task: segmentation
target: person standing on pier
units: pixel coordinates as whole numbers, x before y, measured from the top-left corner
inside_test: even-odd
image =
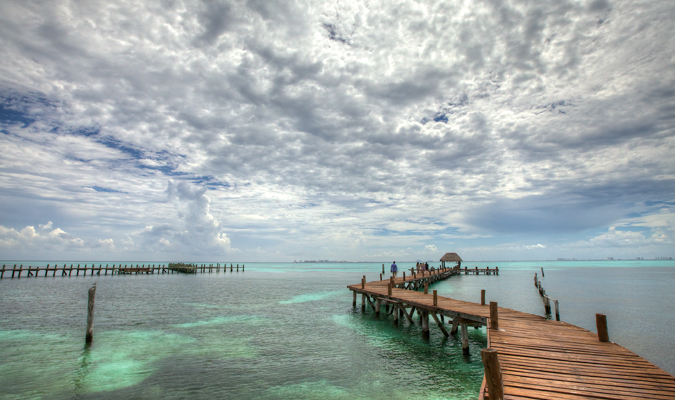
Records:
[[[397,270],[397,266],[395,262],[395,260],[392,265],[390,270],[392,274],[393,277],[395,278],[397,274],[398,268]]]

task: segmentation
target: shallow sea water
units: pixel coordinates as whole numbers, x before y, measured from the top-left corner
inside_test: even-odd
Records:
[[[0,279],[0,399],[115,399],[122,398],[203,399],[475,399],[483,375],[479,349],[486,347],[485,329],[469,329],[471,356],[463,357],[459,337],[446,339],[432,323],[430,339],[422,339],[420,324],[395,326],[390,316],[375,317],[372,311],[361,314],[360,297],[356,309],[352,308],[352,295],[345,286],[359,282],[362,275],[378,280],[381,264],[247,264],[246,272],[216,272],[193,275],[180,274]],[[669,290],[675,276],[675,263],[636,265],[579,265],[572,263],[487,263],[501,268],[500,276],[457,276],[433,285],[440,295],[480,302],[480,289],[486,289],[488,301],[499,301],[499,305],[542,315],[544,310],[531,278],[541,265],[545,270],[544,286],[550,296],[560,299],[562,319],[594,331],[595,311],[608,314],[610,338],[670,371],[675,371],[672,332],[675,319],[667,306],[675,297]],[[85,347],[87,289],[97,281],[94,344]],[[467,263],[470,267],[487,265],[483,263]],[[400,270],[412,265],[400,264]]]

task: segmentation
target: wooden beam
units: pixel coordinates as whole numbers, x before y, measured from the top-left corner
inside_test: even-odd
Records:
[[[443,324],[438,318],[435,313],[432,312],[431,315],[444,335],[448,338],[449,334],[443,326]]]

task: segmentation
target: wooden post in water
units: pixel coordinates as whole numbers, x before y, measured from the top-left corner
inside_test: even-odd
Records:
[[[598,335],[598,338],[600,342],[609,342],[609,339],[607,325],[606,315],[602,314],[596,313],[596,323]]]
[[[497,330],[499,329],[498,324],[498,303],[496,302],[490,302],[490,329]]]
[[[2,272],[0,274],[0,278],[1,280],[4,276],[5,269],[5,265],[3,265]]]
[[[502,373],[498,359],[498,353],[496,349],[487,348],[489,349],[481,349],[481,357],[483,362],[485,374],[485,378],[489,394],[489,400],[503,400],[504,397]]]
[[[427,338],[430,336],[429,327],[429,315],[428,311],[424,310],[423,309],[421,314],[422,324],[422,331],[423,337]]]
[[[394,324],[398,325],[399,323],[399,313],[400,315],[398,308],[401,305],[398,303],[394,303],[393,308]]]
[[[433,303],[434,307],[437,307],[438,300],[437,295],[437,290],[433,290]]]
[[[356,291],[353,291],[353,308],[356,308],[357,296],[357,295]]]
[[[22,263],[20,266],[18,278],[20,279],[22,271]]]
[[[385,274],[385,266],[386,265],[382,264],[382,274]]]
[[[93,340],[93,335],[94,313],[94,305],[95,299],[96,285],[95,284],[88,290],[88,299],[87,320],[86,343],[91,343]]]
[[[465,355],[469,355],[470,353],[469,349],[468,330],[467,325],[466,323],[462,323],[460,324],[461,328],[462,346],[463,354]]]
[[[484,289],[482,290],[481,291],[481,305],[485,306],[483,305],[487,304],[485,302],[485,293],[486,293]]]
[[[554,304],[555,310],[556,321],[560,321],[559,306],[558,300],[554,300]]]
[[[376,299],[375,308],[375,313],[376,317],[379,317],[380,313],[381,304],[381,300],[379,297]]]
[[[364,289],[365,289],[366,276],[365,275],[362,277],[361,288]]]
[[[535,271],[534,280],[534,286],[538,288],[537,274]]]
[[[544,278],[545,277],[543,267],[541,267],[542,278]]]
[[[391,281],[388,285],[388,296],[391,297],[392,295],[392,286]]]
[[[246,271],[245,270],[245,266],[246,265],[242,264],[242,272]]]
[[[236,269],[238,273],[239,270],[239,265],[238,263]]]
[[[383,279],[382,273],[380,273],[380,281],[384,280]]]
[[[454,317],[452,323],[452,325],[450,333],[454,335],[456,334],[459,326],[459,319],[458,317]]]
[[[365,312],[366,308],[366,294],[364,293],[362,293],[361,300],[361,306],[362,312]]]
[[[428,294],[428,282],[425,282],[424,285],[424,294]]]

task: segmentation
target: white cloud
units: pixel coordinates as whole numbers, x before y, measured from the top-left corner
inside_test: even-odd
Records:
[[[131,2],[83,3],[25,1],[0,3],[0,102],[8,112],[2,121],[0,173],[0,224],[24,227],[29,210],[39,210],[39,220],[67,221],[85,242],[122,253],[160,256],[170,251],[199,256],[262,248],[278,261],[278,250],[289,259],[329,257],[304,251],[334,252],[330,258],[351,259],[411,251],[411,258],[432,242],[443,251],[448,237],[467,249],[483,248],[489,236],[507,251],[553,255],[557,245],[531,245],[565,232],[567,243],[577,243],[587,232],[631,222],[648,229],[642,235],[656,246],[660,236],[673,240],[670,214],[650,213],[641,220],[626,217],[626,209],[651,201],[674,201],[675,70],[673,62],[675,27],[669,1],[631,2],[465,2],[452,0],[442,3],[370,1],[331,3],[296,1]],[[604,246],[617,238],[588,241],[591,246]]]
[[[37,230],[34,226],[27,226],[18,231],[16,229],[10,228],[0,225],[0,247],[9,250],[33,250],[37,249],[42,250],[61,250],[84,249],[86,244],[82,239],[75,237],[60,229],[52,227],[51,221],[46,224],[40,224]]]

